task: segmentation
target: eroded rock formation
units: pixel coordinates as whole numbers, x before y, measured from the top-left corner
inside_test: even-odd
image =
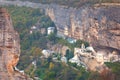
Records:
[[[54,4],[48,4],[34,3],[27,1],[23,2],[18,0],[12,1],[10,1],[2,0],[0,4],[1,5],[12,5],[23,6],[35,8],[39,8],[43,9],[48,16],[53,20],[56,26],[58,31],[58,35],[61,36],[67,36],[72,37],[78,39],[85,39],[83,40],[90,42],[95,48],[96,44],[98,46],[105,46],[113,48],[120,49],[120,33],[119,35],[120,29],[120,4],[118,3],[107,3],[97,4],[91,7],[92,6],[82,6],[78,8],[74,8],[60,5]]]
[[[90,7],[84,6],[77,9],[75,8],[70,8],[63,6],[55,5],[51,5],[47,8],[46,9],[46,14],[50,16],[50,17],[55,23],[58,31],[58,35],[63,36],[63,35],[71,37],[75,38],[76,39],[82,39],[91,43],[94,47],[97,46],[105,46],[114,48],[119,49],[120,49],[120,14],[120,6],[113,5],[111,6],[94,6]],[[68,32],[67,35],[66,34],[65,32]],[[67,30],[69,31],[66,31]]]
[[[14,70],[14,68],[17,64],[19,60],[20,52],[20,41],[18,33],[14,30],[10,16],[5,8],[0,8],[0,80],[28,80],[26,76],[21,74],[17,71]]]

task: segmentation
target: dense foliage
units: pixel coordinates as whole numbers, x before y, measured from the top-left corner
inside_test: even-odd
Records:
[[[41,68],[37,68],[35,72],[34,73],[35,75],[40,77],[41,79],[46,80],[87,80],[89,75],[89,73],[82,68],[78,69],[74,69],[73,67],[69,66],[64,63],[51,61],[49,62],[50,61],[46,61],[49,59],[44,60],[40,59],[45,62],[43,63],[41,62],[37,64],[38,65],[36,66]]]
[[[105,64],[112,70],[112,74],[113,72],[116,76],[116,80],[119,80],[120,78],[120,62],[110,63],[112,62],[106,62]]]
[[[27,68],[36,57],[40,57],[41,53],[41,49],[47,48],[47,38],[44,36],[47,34],[44,35],[40,33],[39,29],[36,29],[35,32],[34,30],[32,34],[30,34],[31,27],[37,24],[36,23],[40,24],[36,26],[38,27],[36,28],[40,28],[41,27],[46,29],[50,26],[54,26],[54,24],[50,19],[48,16],[44,15],[44,13],[39,9],[25,8],[27,7],[8,6],[10,7],[6,7],[11,15],[13,23],[14,26],[17,31],[18,31],[20,35],[21,45],[21,55],[20,60],[18,66],[20,69],[24,69]],[[25,60],[28,59],[30,60]]]

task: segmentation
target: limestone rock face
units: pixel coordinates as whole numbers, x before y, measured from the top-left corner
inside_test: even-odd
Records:
[[[26,78],[27,77],[21,74],[17,71],[14,70],[14,68],[17,64],[19,60],[20,52],[20,41],[18,33],[14,30],[12,23],[12,21],[9,14],[7,12],[5,8],[0,8],[0,80],[29,80]]]
[[[76,39],[82,39],[89,42],[94,46],[106,46],[118,49],[120,49],[120,14],[120,6],[114,6],[116,5],[108,6],[104,6],[94,7],[96,6],[88,7],[84,6],[79,8],[70,8],[63,6],[55,5],[51,5],[47,8],[46,9],[46,14],[50,16],[50,18],[54,21],[58,31],[58,35],[65,36],[66,36],[72,37]],[[65,32],[68,32],[68,34],[66,35]]]
[[[118,3],[107,3],[97,4],[93,6],[82,6],[78,8],[74,8],[60,5],[54,4],[44,4],[28,2],[22,2],[18,0],[12,1],[1,0],[0,5],[13,5],[30,7],[35,8],[39,8],[43,9],[43,13],[45,11],[46,14],[52,19],[56,26],[58,31],[58,35],[63,37],[65,36],[72,37],[76,39],[82,39],[91,43],[94,47],[97,45],[103,46],[107,46],[113,48],[119,49],[120,50],[120,15],[120,4]]]

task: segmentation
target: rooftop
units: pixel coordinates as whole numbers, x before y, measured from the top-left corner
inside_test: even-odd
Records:
[[[48,27],[49,30],[50,28],[50,30],[55,28],[53,27]]]

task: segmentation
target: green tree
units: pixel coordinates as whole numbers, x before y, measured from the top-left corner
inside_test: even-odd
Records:
[[[55,67],[54,66],[53,62],[50,62],[49,67],[50,71],[51,70]]]
[[[82,44],[86,45],[84,46],[87,47],[89,46],[89,43],[85,41],[81,40],[77,40],[75,44],[75,47],[81,47]]]
[[[68,60],[74,56],[72,52],[68,49],[66,51],[66,55],[65,56],[67,57],[67,61]]]
[[[48,38],[49,40],[54,42],[55,44],[56,39],[56,35],[54,33],[50,33],[52,34],[48,35]]]

